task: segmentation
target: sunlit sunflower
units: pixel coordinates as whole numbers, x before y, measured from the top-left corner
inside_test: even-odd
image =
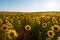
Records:
[[[7,18],[6,16],[6,20],[9,20],[8,16]]]
[[[0,18],[0,23],[4,23],[3,22]]]
[[[50,22],[47,22],[47,25],[50,25]]]
[[[41,18],[46,18],[46,16],[45,15],[41,15]]]
[[[10,21],[13,22],[13,19],[11,17]]]
[[[17,16],[16,15],[17,19],[21,17]]]
[[[31,23],[34,23],[35,21],[35,17],[33,17],[29,19]]]
[[[54,35],[54,31],[50,30],[47,32],[48,37],[54,37],[55,33]]]
[[[9,39],[12,39],[13,37],[17,37],[18,35],[16,31],[17,30],[13,30],[9,29],[6,33],[7,33]]]
[[[7,23],[6,24],[11,28],[15,27],[10,23],[9,22]]]
[[[46,17],[48,20],[50,17],[50,15],[47,14]]]
[[[54,31],[59,31],[60,30],[58,25],[55,25],[50,28]]]
[[[37,24],[40,24],[40,21],[36,21]]]
[[[18,20],[18,24],[21,24],[21,22],[22,21]]]
[[[31,30],[31,27],[28,25],[26,25],[25,28],[27,30]]]
[[[39,17],[36,17],[35,20],[38,21],[39,19]]]
[[[5,20],[7,24],[8,22],[10,21],[6,19],[7,20]]]
[[[58,39],[56,40],[60,40],[60,36],[56,38]]]
[[[47,23],[43,23],[42,26],[44,28],[48,27],[47,26]]]
[[[5,24],[1,27],[1,30],[6,31],[8,30],[9,26]]]
[[[56,24],[58,23],[58,22],[55,17],[52,17],[52,22]]]

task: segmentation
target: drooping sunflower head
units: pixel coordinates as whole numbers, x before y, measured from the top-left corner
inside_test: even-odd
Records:
[[[56,18],[54,17],[52,17],[52,22],[55,24],[59,23],[58,22]]]
[[[9,17],[5,17],[5,22],[8,23],[9,21]]]
[[[44,28],[48,27],[47,26],[47,23],[43,23],[42,26]]]
[[[10,19],[10,20],[13,24],[13,19],[11,18]]]
[[[9,20],[5,20],[6,23],[9,23]]]
[[[47,17],[43,14],[42,16],[41,14],[41,18],[45,18]]]
[[[52,30],[49,30],[47,33],[48,37],[54,37],[55,34],[54,33]]]
[[[39,17],[36,17],[35,19],[36,21],[40,20]]]
[[[10,27],[8,28],[13,28],[14,27],[11,23],[7,22],[9,23],[5,23]]]
[[[25,28],[25,30],[31,30],[31,27],[28,25],[26,25]]]
[[[9,17],[5,17],[6,20],[9,20]]]
[[[18,16],[17,16],[16,15],[17,19],[21,18]]]
[[[16,31],[11,29],[10,28],[7,32],[7,35],[9,39],[12,39],[13,37],[17,37],[18,35]]]
[[[50,28],[54,31],[59,31],[59,26],[57,25],[55,25]]]

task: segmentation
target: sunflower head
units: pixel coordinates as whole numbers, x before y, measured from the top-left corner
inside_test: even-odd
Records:
[[[16,15],[17,19],[21,18],[18,16],[17,16]]]
[[[39,17],[36,17],[35,20],[38,21],[39,19]]]
[[[1,30],[6,31],[8,30],[8,25],[6,25],[4,24],[1,28]]]
[[[40,21],[36,21],[37,24],[40,24]]]
[[[21,24],[21,22],[22,21],[18,20],[18,24]]]
[[[41,18],[46,18],[46,16],[45,15],[41,15]]]
[[[7,26],[8,24],[9,28],[13,28],[14,26],[10,23],[8,21]]]
[[[10,21],[13,23],[13,19],[11,17]]]
[[[14,37],[17,37],[18,35],[16,31],[14,30],[9,29],[7,32],[8,38],[11,39]]]
[[[58,23],[57,19],[54,17],[53,16],[52,21],[55,25],[56,24]]]
[[[52,30],[49,30],[47,33],[48,37],[54,37],[55,34],[54,33]]]
[[[48,27],[47,26],[47,23],[43,23],[42,26],[44,28]]]
[[[6,16],[6,20],[9,20],[8,16],[7,18]]]
[[[31,27],[28,25],[26,25],[25,28],[27,30],[31,30]]]
[[[8,23],[9,23],[9,20],[6,19],[5,22]]]
[[[55,25],[50,28],[54,31],[59,31],[59,26],[57,25]]]

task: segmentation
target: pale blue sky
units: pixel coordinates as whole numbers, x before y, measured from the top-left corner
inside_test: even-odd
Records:
[[[44,11],[60,11],[60,0],[0,0],[0,11],[12,11],[25,12],[34,12],[39,11],[37,12]]]

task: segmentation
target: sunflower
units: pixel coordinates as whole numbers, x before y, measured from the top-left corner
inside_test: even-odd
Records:
[[[47,25],[50,25],[50,22],[47,22]]]
[[[3,22],[0,18],[0,23],[4,23]]]
[[[6,32],[9,39],[12,39],[13,37],[17,37],[18,35],[16,31],[11,29],[10,29]]]
[[[42,15],[41,18],[46,18],[46,16],[44,15]]]
[[[25,28],[27,30],[31,30],[31,27],[28,25],[26,25]]]
[[[13,23],[13,19],[11,17],[10,21]]]
[[[42,26],[44,28],[48,27],[47,26],[47,23],[43,23]]]
[[[48,20],[50,17],[50,15],[47,14],[46,17]]]
[[[31,23],[35,22],[35,17],[33,17],[29,19]]]
[[[58,22],[54,16],[52,19],[53,24],[54,23],[57,24]]]
[[[5,24],[1,27],[1,30],[6,31],[8,30],[9,26]]]
[[[40,24],[40,21],[36,21],[37,24]]]
[[[18,24],[21,24],[21,22],[22,21],[18,20]]]
[[[15,27],[10,23],[9,22],[7,23],[6,24],[11,28]]]
[[[6,24],[7,23],[9,22],[9,17],[5,17]]]
[[[21,18],[18,16],[17,16],[16,15],[17,19]]]
[[[38,21],[39,19],[39,17],[36,17],[35,20]]]
[[[55,25],[50,28],[54,31],[59,31],[59,26],[57,25]]]
[[[6,20],[9,20],[8,16],[7,18],[6,16]]]
[[[6,19],[7,20],[5,20],[7,24],[8,22],[10,21]]]
[[[49,30],[47,33],[48,37],[54,37],[55,34],[54,33],[52,30]]]
[[[56,40],[60,40],[60,36],[56,38],[58,39]]]

